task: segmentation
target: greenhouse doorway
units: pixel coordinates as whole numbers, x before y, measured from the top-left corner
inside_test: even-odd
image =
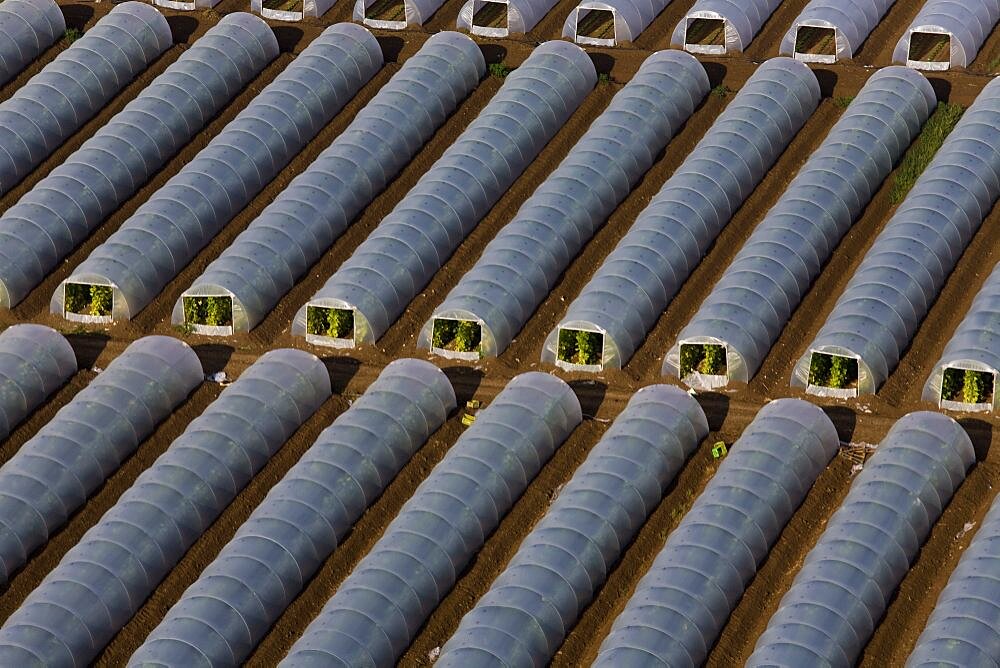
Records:
[[[603,364],[605,357],[605,345],[606,337],[604,332],[593,330],[558,327],[556,365],[566,370],[598,372],[603,371]]]
[[[234,333],[233,318],[233,299],[231,295],[203,295],[199,296],[182,296],[185,325],[191,328],[193,333],[212,336],[229,336]]]
[[[473,0],[473,16],[471,26],[471,32],[475,35],[504,38],[509,36],[509,2],[498,0]]]
[[[482,357],[482,321],[447,318],[433,318],[432,328],[431,352],[450,359],[477,360]]]
[[[694,17],[686,19],[684,46],[685,50],[694,53],[720,55],[726,53],[726,32],[725,19],[721,17]]]
[[[679,379],[692,387],[707,388],[725,387],[729,383],[728,364],[728,347],[721,343],[687,342],[682,341],[679,346]]]
[[[577,8],[577,17],[575,41],[581,44],[596,46],[615,46],[617,42],[615,14],[614,9],[582,8]]]
[[[907,65],[916,69],[931,70],[946,70],[950,68],[951,52],[951,34],[944,32],[912,31],[910,35],[910,40]]]
[[[370,27],[385,29],[401,30],[406,28],[406,10],[404,0],[365,0],[364,24]]]
[[[306,311],[306,331],[307,341],[313,344],[339,348],[352,348],[356,346],[355,336],[356,332],[355,324],[356,320],[355,310],[351,308],[341,308],[317,306],[309,304]]]
[[[796,31],[794,58],[804,62],[809,62],[831,64],[837,61],[837,46],[836,29],[831,27],[800,25]]]
[[[859,396],[859,380],[860,358],[855,356],[834,354],[817,351],[811,351],[810,358],[808,382],[806,388],[807,393],[822,396],[838,398],[855,398]]]
[[[971,412],[992,412],[994,403],[996,383],[996,372],[953,366],[947,366],[943,371],[939,405],[942,409]]]

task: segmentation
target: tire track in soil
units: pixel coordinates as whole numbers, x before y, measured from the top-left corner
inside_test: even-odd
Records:
[[[783,0],[775,10],[761,28],[745,50],[746,56],[755,61],[761,62],[770,58],[778,56],[781,40],[810,0]]]
[[[130,621],[117,634],[95,661],[94,666],[123,666],[148,635],[163,619],[169,609],[212,561],[254,510],[263,500],[267,493],[288,471],[314,442],[322,430],[331,424],[349,405],[344,397],[335,395],[326,401],[292,436],[275,454],[199,539],[191,547],[144,603]]]
[[[878,25],[873,29],[868,38],[855,53],[854,61],[869,66],[881,67],[891,65],[892,61],[893,50],[904,32],[920,10],[924,3],[915,1],[897,0],[884,15]]]

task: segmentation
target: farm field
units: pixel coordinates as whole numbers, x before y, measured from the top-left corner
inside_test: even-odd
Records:
[[[442,369],[454,387],[459,407],[474,399],[488,406],[512,379],[527,371],[552,372],[570,384],[580,402],[584,419],[541,469],[413,639],[399,665],[427,665],[494,580],[638,389],[656,383],[679,384],[660,375],[664,356],[758,224],[876,69],[890,65],[893,46],[922,3],[897,1],[850,61],[814,68],[823,95],[818,107],[721,233],[625,367],[595,374],[560,370],[540,361],[546,337],[636,218],[693,149],[762,62],[777,55],[778,43],[807,0],[783,1],[743,54],[702,58],[712,88],[643,177],[579,253],[508,348],[497,357],[461,362],[431,355],[416,344],[420,330],[463,275],[654,51],[669,47],[670,33],[694,0],[673,0],[634,43],[611,49],[587,48],[601,80],[377,343],[346,350],[310,345],[290,332],[293,318],[487,105],[503,84],[502,69],[519,67],[538,43],[558,38],[575,0],[562,0],[527,34],[505,39],[475,38],[492,70],[257,327],[245,334],[217,337],[182,331],[171,323],[171,312],[184,291],[345,128],[398,70],[437,32],[452,29],[462,0],[447,0],[421,29],[374,31],[387,63],[242,211],[133,319],[109,324],[75,324],[49,313],[51,294],[84,260],[205,147],[328,26],[351,19],[352,4],[341,0],[320,19],[271,24],[282,52],[12,310],[0,310],[0,328],[28,322],[47,325],[66,335],[82,369],[0,443],[0,465],[8,461],[65,405],[132,343],[150,334],[181,338],[193,347],[206,374],[222,372],[235,379],[271,349],[298,348],[319,356],[330,373],[333,393],[254,476],[99,655],[96,666],[123,666],[280,479],[294,466],[321,432],[373,383],[387,365],[400,358],[426,359]],[[762,408],[776,398],[799,398],[824,407],[844,447],[819,477],[753,579],[708,656],[709,667],[745,663],[806,556],[845,497],[865,454],[856,444],[878,444],[897,420],[912,411],[937,409],[921,399],[924,383],[1000,256],[1000,207],[990,211],[960,258],[898,364],[875,394],[848,401],[811,396],[788,385],[790,376],[807,343],[813,340],[872,244],[897,211],[893,191],[905,154],[831,255],[749,384],[695,394],[708,419],[709,433],[679,473],[567,637],[552,665],[589,665],[642,576],[724,460],[712,458],[711,443],[733,444]],[[991,414],[953,414],[971,437],[978,460],[938,520],[862,655],[860,666],[901,665],[914,647],[946,582],[972,539],[1000,486],[1000,418]],[[466,429],[460,410],[448,418],[384,490],[254,650],[247,665],[275,666],[376,542],[404,504]],[[207,382],[199,386],[0,589],[1,626],[77,542],[222,391],[220,384]],[[164,10],[175,43],[22,181],[0,197],[1,214],[68,157],[225,15],[248,9],[248,0],[222,0],[214,9],[191,12]],[[927,73],[938,99],[968,108],[1000,68],[1000,30],[993,31],[969,69]],[[86,32],[115,5],[59,0],[68,27]],[[0,89],[3,102],[69,45],[62,39]],[[906,154],[920,152],[920,136]]]

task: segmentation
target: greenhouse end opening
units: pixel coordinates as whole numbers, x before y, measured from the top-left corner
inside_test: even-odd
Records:
[[[82,283],[66,283],[64,294],[64,312],[66,319],[84,322],[111,322],[113,305],[113,291],[111,286],[97,285]]]
[[[612,46],[616,45],[615,22],[615,16],[613,11],[601,9],[578,9],[576,33],[576,42],[598,46]]]
[[[478,359],[481,355],[482,331],[481,323],[476,321],[445,318],[434,318],[432,325],[432,352],[448,357],[463,359]]]
[[[682,380],[693,374],[719,377],[728,382],[727,353],[726,346],[717,344],[691,343],[681,343],[679,347],[680,361],[680,376]]]
[[[816,388],[824,388],[824,393],[845,398],[858,396],[859,363],[857,358],[846,356],[826,353],[812,352],[810,358],[809,377],[807,391]]]
[[[560,328],[558,333],[557,362],[576,367],[585,367],[595,370],[601,370],[603,366],[603,358],[605,338],[603,333],[585,330],[580,330],[565,328]]]
[[[926,32],[913,31],[910,36],[910,45],[908,57],[908,65],[921,69],[949,69],[951,56],[951,37],[948,33]]]
[[[327,340],[318,342],[339,347],[353,347],[355,343],[355,313],[353,309],[332,308],[307,305],[307,334]]]
[[[378,28],[389,29],[402,29],[406,27],[405,10],[405,3],[401,0],[366,0],[365,7],[365,24]]]
[[[803,25],[797,28],[794,55],[797,59],[809,62],[835,63],[836,59],[836,30],[830,27],[812,26]]]
[[[725,53],[725,20],[720,18],[692,18],[687,21],[685,33],[685,49],[701,53]]]
[[[233,300],[231,296],[221,296],[186,296],[182,298],[183,302],[184,322],[194,328],[195,332],[200,334],[219,335],[233,334]]]
[[[504,37],[508,36],[508,10],[509,6],[507,2],[497,2],[489,0],[482,1],[476,0],[473,6],[472,33],[479,35]]]
[[[954,367],[946,367],[943,372],[940,398],[942,407],[946,407],[959,409],[992,410],[995,385],[995,373]]]
[[[303,0],[264,0],[263,4],[263,8],[269,10],[296,13],[301,14],[304,10],[304,4]]]

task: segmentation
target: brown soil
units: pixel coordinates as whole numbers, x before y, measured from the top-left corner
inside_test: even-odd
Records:
[[[235,377],[267,349],[288,346],[310,349],[325,359],[337,393],[284,447],[190,551],[100,657],[100,665],[120,665],[323,428],[397,356],[416,356],[442,365],[463,401],[471,397],[489,402],[515,374],[537,368],[544,337],[642,209],[732,98],[711,94],[639,184],[568,269],[513,344],[501,357],[466,365],[430,356],[415,347],[415,336],[432,311],[497,233],[654,49],[667,47],[673,28],[695,0],[674,0],[633,44],[614,49],[588,49],[599,71],[609,74],[612,82],[599,85],[557,136],[487,216],[377,346],[341,351],[307,346],[288,332],[292,317],[465,128],[502,84],[488,76],[413,160],[252,333],[220,339],[187,335],[208,372],[223,370]],[[552,459],[500,525],[416,638],[403,664],[424,664],[431,649],[442,644],[500,571],[547,506],[553,491],[567,480],[638,387],[659,381],[663,354],[756,225],[842,111],[828,98],[720,236],[626,368],[597,375],[559,373],[572,383],[589,418]],[[105,366],[134,339],[153,333],[175,334],[168,317],[178,296],[288,182],[305,168],[431,33],[451,28],[463,0],[447,0],[422,29],[377,32],[389,64],[264,192],[251,203],[134,321],[99,329],[76,328],[48,315],[48,299],[57,284],[208,142],[327,25],[350,19],[353,3],[339,2],[321,19],[273,24],[284,54],[12,312],[0,313],[0,326],[27,321],[48,323],[67,331],[84,369]],[[856,402],[822,401],[845,441],[878,442],[901,414],[932,407],[919,401],[922,383],[1000,252],[996,250],[1000,213],[992,213],[970,245],[899,365],[877,396]],[[1000,480],[999,449],[989,447],[997,420],[991,416],[964,421],[978,443],[981,461],[944,514],[868,647],[862,665],[898,665],[912,646],[971,532],[956,540],[965,522],[980,521]],[[764,403],[777,396],[802,396],[786,385],[796,358],[823,321],[859,260],[892,213],[885,186],[837,249],[750,385],[697,396],[714,429],[708,440],[734,441]],[[737,665],[745,660],[804,558],[848,488],[850,463],[839,456],[820,478],[743,597],[708,660],[711,665]],[[250,660],[253,666],[275,665],[463,430],[459,415],[454,416],[408,464],[273,628]],[[569,636],[554,663],[577,666],[594,656],[612,621],[672,530],[703,488],[717,465],[704,444],[682,471]],[[218,385],[204,385],[154,434],[0,593],[0,621],[5,620],[77,540],[219,392]],[[213,11],[167,12],[177,45],[0,203],[0,212],[76,148],[194,40],[226,14],[246,9],[246,0],[223,0]],[[852,62],[816,69],[825,97],[854,96],[871,73],[864,65],[887,65],[902,25],[907,25],[921,3],[899,0]],[[703,59],[713,85],[739,90],[760,60],[776,54],[780,39],[806,0],[789,0],[778,7],[744,55]],[[530,34],[506,40],[478,39],[489,61],[518,66],[538,41],[556,38],[576,0],[561,0]],[[968,105],[988,81],[1000,53],[1000,36],[992,35],[970,71],[936,74],[933,81],[940,98]],[[83,370],[0,445],[2,464],[94,375]],[[71,26],[87,28],[114,5],[62,2]],[[4,99],[63,47],[58,44],[0,92]]]

